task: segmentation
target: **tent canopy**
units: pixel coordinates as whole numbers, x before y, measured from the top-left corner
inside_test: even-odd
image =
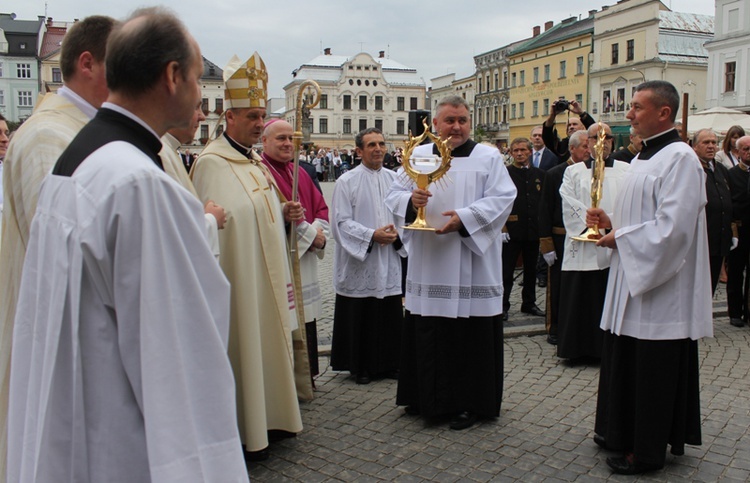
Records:
[[[714,107],[688,116],[688,133],[694,133],[701,129],[711,129],[722,136],[726,134],[730,127],[736,125],[743,127],[746,131],[750,131],[750,115],[738,110],[722,107]]]

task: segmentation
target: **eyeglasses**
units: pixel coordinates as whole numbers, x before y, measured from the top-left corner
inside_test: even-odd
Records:
[[[611,140],[615,138],[614,137],[613,135],[605,135],[605,139],[607,140]],[[592,135],[594,136],[589,136],[589,139],[598,139],[598,135]]]

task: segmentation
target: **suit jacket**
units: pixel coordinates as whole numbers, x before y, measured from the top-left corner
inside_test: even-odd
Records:
[[[570,138],[558,139],[557,131],[554,126],[550,127],[543,123],[542,127],[543,129],[542,136],[546,147],[551,150],[562,160],[567,160],[570,156],[568,145]],[[579,118],[586,129],[596,122],[588,113],[584,112]]]
[[[732,219],[732,203],[730,190],[728,182],[728,170],[721,164],[714,160],[714,169],[704,166],[704,171],[706,175],[706,184],[707,202],[705,209],[709,251],[710,256],[727,256],[730,252],[732,233],[731,227]]]
[[[538,168],[544,171],[546,171],[560,163],[560,158],[549,149],[545,148],[542,152],[540,163]],[[532,154],[532,163],[533,161],[533,152]]]
[[[539,237],[538,230],[538,221],[539,205],[545,172],[538,168],[531,166],[527,169],[511,165],[506,168],[517,190],[517,194],[511,213],[506,223],[506,229],[513,241],[537,241]]]

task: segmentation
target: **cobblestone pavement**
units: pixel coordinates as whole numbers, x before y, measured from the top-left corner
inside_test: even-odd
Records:
[[[364,386],[356,385],[350,374],[331,371],[325,345],[330,343],[333,294],[330,285],[332,250],[322,267],[321,278],[324,287],[325,315],[319,322],[322,374],[316,379],[316,399],[301,405],[304,430],[295,438],[270,445],[271,459],[248,466],[252,481],[443,481],[633,481],[633,477],[613,476],[604,461],[611,454],[592,443],[599,365],[572,365],[555,357],[554,347],[546,343],[542,318],[520,317],[518,299],[511,310],[505,341],[505,377],[503,403],[500,418],[484,421],[465,431],[450,431],[446,421],[429,421],[405,415],[402,408],[395,406],[396,381],[385,379]],[[668,455],[665,470],[639,477],[638,481],[750,481],[750,377],[750,329],[731,327],[726,316],[724,288],[721,284],[714,305],[715,338],[700,341],[703,446],[688,446],[683,457]],[[329,201],[334,183],[323,183]],[[543,292],[538,290],[541,307]]]

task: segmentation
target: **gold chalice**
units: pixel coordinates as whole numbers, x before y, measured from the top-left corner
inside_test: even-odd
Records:
[[[404,173],[414,181],[419,189],[426,190],[429,185],[446,175],[450,168],[452,157],[451,152],[450,139],[442,139],[431,133],[428,124],[423,120],[424,132],[421,136],[413,137],[410,130],[409,138],[403,151],[402,162]],[[412,153],[415,147],[419,146],[424,140],[428,138],[434,142],[440,154],[427,157],[412,158]],[[402,228],[405,229],[433,231],[437,230],[428,225],[425,218],[425,207],[419,207],[417,211],[417,219],[411,224]]]

